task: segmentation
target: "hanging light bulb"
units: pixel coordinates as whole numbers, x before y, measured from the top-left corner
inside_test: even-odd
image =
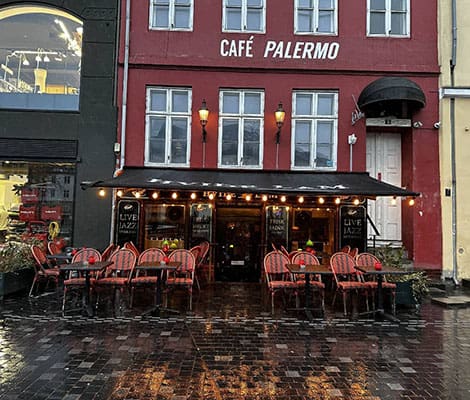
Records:
[[[357,198],[356,198],[353,200],[353,204],[357,206],[358,204],[359,206],[360,200]]]
[[[214,193],[210,192],[208,196],[209,200],[214,200],[215,196]]]
[[[321,196],[318,200],[319,205],[320,204],[324,204],[325,203],[325,199],[322,197]]]
[[[191,193],[190,198],[193,200],[195,200],[197,197],[196,193],[192,192],[194,193]]]
[[[98,193],[100,197],[105,197],[106,193],[107,192],[103,189],[100,189]]]
[[[335,201],[335,204],[339,205],[341,203],[341,199],[338,197],[336,197],[334,203]]]
[[[158,192],[153,192],[152,194],[152,198],[155,199],[157,199],[159,195]]]
[[[268,196],[266,195],[262,195],[262,201],[265,202],[268,200]]]
[[[298,201],[300,204],[304,203],[304,197],[302,196],[301,195],[298,199]]]
[[[227,194],[226,196],[226,200],[229,201],[233,200],[232,199],[232,195],[231,194]]]
[[[173,192],[171,196],[172,198],[172,199],[176,200],[178,197],[178,193],[177,192]]]
[[[247,201],[251,201],[252,197],[251,194],[247,194],[245,197],[246,202]]]
[[[116,194],[118,197],[122,197],[123,195],[123,191],[122,190],[118,190],[116,193]]]
[[[281,195],[280,201],[282,202],[286,202],[287,199],[285,195],[283,195],[282,197]]]

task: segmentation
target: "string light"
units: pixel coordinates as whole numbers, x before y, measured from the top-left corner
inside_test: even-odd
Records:
[[[262,197],[262,201],[265,202],[268,200],[268,196],[267,195],[263,195]]]
[[[153,192],[152,194],[152,198],[155,199],[157,199],[159,195],[158,196],[158,192]]]
[[[298,202],[302,204],[303,202],[304,204],[304,198],[305,197],[301,196],[298,198]]]
[[[190,198],[193,200],[195,200],[197,197],[196,193],[192,192],[194,193],[191,193]]]
[[[210,201],[211,200],[214,200],[215,195],[213,194],[215,193],[209,193],[208,197]]]
[[[229,201],[233,200],[232,199],[232,195],[231,194],[227,194],[226,196],[226,200]]]
[[[322,197],[321,196],[318,200],[319,204],[324,204],[325,203],[325,199]]]
[[[139,198],[141,197],[141,193],[139,191],[135,191],[137,192],[134,192],[134,197],[138,199]]]
[[[360,200],[357,198],[356,197],[353,201],[353,204],[357,206],[358,205],[360,204]]]
[[[99,194],[100,197],[105,197],[106,193],[107,192],[103,189],[100,189],[98,194]]]
[[[334,199],[336,200],[334,201],[336,205],[339,205],[341,203],[341,199],[338,197]]]
[[[246,201],[251,201],[252,197],[251,194],[247,194],[245,197]]]
[[[287,198],[286,200],[286,196],[282,195],[284,196],[281,196],[280,201],[282,202],[286,202]]]
[[[176,200],[178,197],[178,193],[177,192],[173,192],[171,196],[172,198],[172,199]]]
[[[123,195],[123,191],[122,190],[118,190],[116,193],[116,194],[118,197],[122,197]]]

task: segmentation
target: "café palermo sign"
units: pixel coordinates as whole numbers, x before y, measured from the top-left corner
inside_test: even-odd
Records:
[[[300,41],[267,40],[264,44],[263,49],[263,58],[280,59],[299,59],[303,60],[314,59],[326,59],[333,60],[337,58],[340,46],[338,42],[322,42]],[[242,39],[222,39],[220,42],[220,55],[223,57],[246,58],[253,58],[256,56],[254,46],[254,36],[246,40]]]

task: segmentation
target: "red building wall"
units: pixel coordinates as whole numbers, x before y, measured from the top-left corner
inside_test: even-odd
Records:
[[[366,2],[338,1],[338,36],[293,35],[294,17],[293,3],[282,0],[269,0],[267,5],[265,34],[235,33],[222,33],[222,13],[221,2],[199,0],[195,2],[192,33],[148,30],[149,12],[148,2],[133,1],[130,16],[130,35],[125,165],[143,166],[145,142],[145,95],[147,86],[158,85],[192,87],[193,108],[190,167],[202,167],[202,151],[201,128],[197,111],[204,98],[211,112],[207,126],[206,167],[217,167],[218,104],[220,88],[257,88],[265,90],[264,169],[275,169],[275,126],[274,113],[280,100],[287,114],[281,135],[279,169],[290,170],[291,105],[292,91],[296,89],[331,89],[339,92],[338,144],[337,170],[349,171],[349,154],[348,135],[354,133],[359,138],[353,149],[353,169],[360,172],[366,170],[366,128],[364,118],[352,126],[351,114],[355,108],[353,97],[357,99],[366,85],[383,76],[402,76],[411,79],[421,87],[426,97],[426,106],[413,118],[423,123],[420,129],[409,128],[402,133],[402,175],[404,188],[423,193],[414,208],[403,207],[403,239],[417,266],[436,269],[441,268],[441,248],[438,141],[437,131],[433,130],[433,123],[438,120],[437,0],[415,0],[411,2],[411,36],[407,38],[372,38],[366,36]],[[333,46],[332,59],[293,59],[296,42],[328,43]],[[125,28],[125,0],[123,0],[119,73],[120,100],[122,104],[122,88]],[[266,46],[274,41],[277,47],[282,40],[285,48],[291,43],[291,51],[281,57],[272,57],[274,51],[266,53]],[[238,49],[229,56],[221,54],[229,50],[231,45]]]

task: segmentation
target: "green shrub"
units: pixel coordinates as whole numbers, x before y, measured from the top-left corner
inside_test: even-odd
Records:
[[[34,268],[34,260],[31,253],[30,247],[31,243],[13,242],[8,242],[0,247],[0,272],[11,272],[19,270],[25,268]]]

